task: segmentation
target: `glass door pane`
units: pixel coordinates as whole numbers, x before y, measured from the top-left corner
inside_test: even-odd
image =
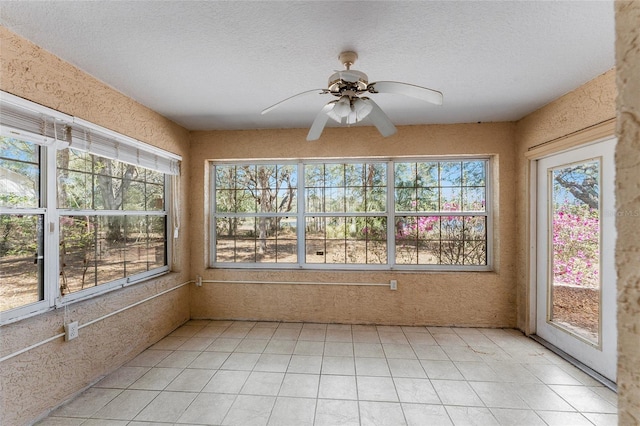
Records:
[[[600,220],[600,158],[583,162],[564,165],[549,170],[550,175],[549,184],[550,201],[549,254],[551,258],[549,288],[548,320],[554,325],[596,346],[600,346],[601,314],[601,286],[600,261],[601,243]]]

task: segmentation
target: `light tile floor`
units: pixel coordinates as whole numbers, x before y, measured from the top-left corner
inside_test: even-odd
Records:
[[[338,426],[347,425],[617,425],[616,394],[516,330],[436,327],[416,327],[194,320],[187,323],[39,423],[43,425],[128,426],[159,425],[318,425]]]

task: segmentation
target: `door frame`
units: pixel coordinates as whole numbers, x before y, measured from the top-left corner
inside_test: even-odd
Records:
[[[599,142],[616,136],[616,118],[611,118],[594,125],[581,129],[560,137],[539,143],[527,149],[524,154],[526,162],[525,166],[526,182],[525,187],[526,193],[524,211],[525,240],[526,244],[524,248],[525,254],[524,258],[526,275],[525,282],[526,288],[524,300],[524,311],[522,329],[527,336],[536,334],[537,288],[537,226],[536,222],[537,202],[537,161],[542,158],[585,145]]]
[[[538,160],[579,148],[616,138],[615,129],[615,119],[611,119],[598,125],[565,137],[532,147],[524,154],[527,161],[526,173],[527,177],[526,218],[526,254],[527,288],[525,300],[526,306],[524,318],[524,329],[526,335],[536,335],[537,331],[538,289],[537,251],[538,245],[537,213],[538,207]],[[607,386],[614,387],[616,385],[593,370],[597,379],[604,381]],[[536,341],[541,339],[536,336]],[[591,368],[585,366],[588,371]]]

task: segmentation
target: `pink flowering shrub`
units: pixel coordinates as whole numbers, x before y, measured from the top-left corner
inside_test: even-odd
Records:
[[[553,243],[554,260],[553,265],[554,283],[561,283],[594,288],[599,287],[599,211],[591,209],[585,204],[573,204],[565,203],[556,207],[553,218]]]

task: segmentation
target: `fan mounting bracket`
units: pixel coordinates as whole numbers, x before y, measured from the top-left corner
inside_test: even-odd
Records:
[[[358,57],[357,53],[353,51],[344,51],[339,54],[338,58],[340,62],[344,65],[347,70],[349,70],[352,65],[354,64]]]

